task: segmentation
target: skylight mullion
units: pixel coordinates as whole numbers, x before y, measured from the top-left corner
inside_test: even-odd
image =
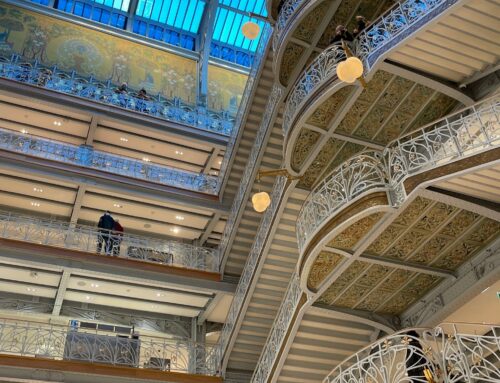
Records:
[[[136,15],[141,16],[143,16],[145,8],[145,0],[139,0],[139,2],[136,9]]]
[[[190,31],[194,33],[199,33],[199,29],[204,12],[205,11],[206,3],[202,1],[199,1],[197,5],[196,11],[193,20],[193,22],[195,29]]]
[[[166,23],[171,26],[174,26],[175,24],[177,13],[179,6],[179,1],[173,0],[171,0],[171,5],[168,14]],[[183,0],[185,1],[187,0]]]
[[[161,9],[159,13],[157,21],[161,23],[166,23],[167,17],[168,19],[169,9],[170,9],[168,4],[172,2],[167,0],[155,0],[157,1],[161,1],[162,5],[161,4]]]
[[[235,13],[229,36],[228,41],[229,44],[237,46],[236,43],[235,43],[238,37],[242,25],[243,15],[239,14],[240,13]]]
[[[250,20],[251,19],[247,16],[243,16],[241,21],[240,26],[238,30],[237,36],[234,42],[234,45],[238,47],[242,47],[247,39],[241,32],[241,26]]]
[[[159,19],[162,9],[164,2],[159,0],[155,0],[153,4],[153,6],[149,18],[156,21],[159,21]]]
[[[219,8],[219,9],[215,23],[214,30],[213,38],[220,41],[222,40],[221,35],[222,37],[222,33],[229,11],[223,8]]]
[[[194,16],[196,9],[198,5],[196,1],[189,1],[189,3],[186,10],[185,17],[183,22],[182,29],[192,32],[192,28],[194,20]]]

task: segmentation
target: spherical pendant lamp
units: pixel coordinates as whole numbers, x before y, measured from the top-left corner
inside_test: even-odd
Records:
[[[242,25],[241,31],[244,36],[249,39],[252,40],[256,39],[258,37],[260,30],[260,26],[256,23],[252,21],[249,21]]]
[[[337,75],[340,80],[347,83],[352,83],[362,76],[363,72],[363,65],[360,59],[356,57],[349,57],[344,61],[340,62],[337,66]]]
[[[266,192],[258,192],[260,193],[255,193],[252,197],[252,203],[254,210],[260,213],[265,211],[269,206],[271,202],[270,195]]]

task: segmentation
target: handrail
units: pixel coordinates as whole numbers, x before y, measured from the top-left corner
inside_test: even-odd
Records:
[[[77,322],[68,326],[2,319],[0,319],[0,353],[34,358],[39,357],[50,359],[83,362],[154,370],[207,375],[217,375],[217,368],[209,359],[213,346],[206,344],[198,343],[185,339],[170,339],[135,333],[122,337],[118,337],[106,332],[79,327]]]
[[[178,98],[167,99],[159,94],[146,100],[138,96],[137,92],[130,89],[127,94],[116,93],[118,86],[110,81],[99,81],[92,76],[88,77],[81,76],[74,72],[63,71],[56,66],[50,67],[44,65],[37,61],[28,60],[17,55],[9,57],[0,56],[0,77],[79,97],[152,116],[158,118],[190,126],[195,128],[213,132],[227,136],[231,135],[234,124],[234,119],[228,111],[213,111],[201,106],[190,104]]]
[[[392,203],[395,207],[403,202],[406,197],[402,184],[406,178],[433,167],[481,152],[500,145],[500,93],[472,106],[450,115],[400,138],[392,142],[381,152],[367,152],[353,157],[336,168],[319,183],[304,201],[297,220],[297,237],[301,254],[311,237],[325,221],[357,196],[376,188],[383,188],[391,193]]]
[[[409,34],[404,32],[413,27],[418,28],[420,22],[427,22],[430,14],[435,11],[441,12],[459,0],[402,0],[394,5],[358,35],[351,44],[353,53],[364,62],[365,74],[370,70],[377,58],[396,43],[398,39],[403,39]],[[326,81],[336,76],[336,68],[338,63],[346,58],[345,53],[340,45],[333,44],[320,53],[304,71],[301,77],[296,81],[287,101],[283,117],[283,130],[286,138],[290,134],[292,123],[309,96],[317,90]]]
[[[465,381],[500,382],[500,327],[496,325],[453,323],[444,323],[435,328],[413,328],[403,330],[380,339],[346,359],[331,371],[322,383],[363,383],[369,381],[384,383],[409,381],[418,382],[428,382],[430,376],[434,382],[451,383]]]
[[[273,50],[277,51],[281,44],[290,20],[295,14],[298,9],[302,7],[303,4],[306,4],[310,1],[304,0],[285,0],[278,15],[275,26],[275,33],[273,39]]]
[[[84,145],[79,146],[67,143],[0,128],[0,148],[6,150],[91,168],[117,174],[194,191],[217,195],[219,188],[219,182],[218,177],[174,168],[165,165],[161,165],[96,150],[90,146]]]
[[[62,248],[130,259],[199,270],[217,272],[219,264],[219,249],[208,248],[170,240],[165,240],[126,233],[122,234],[89,226],[77,225],[62,221],[50,220],[0,212],[0,237],[10,239],[58,247]]]

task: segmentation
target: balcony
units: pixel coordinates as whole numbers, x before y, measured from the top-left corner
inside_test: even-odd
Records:
[[[460,111],[398,139],[389,144],[382,152],[367,152],[352,158],[338,167],[314,188],[303,205],[297,221],[297,233],[300,251],[304,252],[307,246],[326,223],[330,221],[344,208],[360,197],[376,191],[383,191],[387,194],[392,206],[400,206],[408,196],[404,184],[405,180],[420,173],[487,151],[497,148],[500,143],[500,97],[496,95],[471,107]]]
[[[46,220],[7,213],[0,213],[0,238],[57,247],[71,250],[119,257],[120,258],[190,269],[212,272],[218,272],[219,266],[219,250],[178,242],[129,234],[118,237],[114,233],[92,227],[51,220]],[[102,252],[97,251],[101,247]],[[105,245],[109,244],[108,250]]]
[[[50,370],[52,366],[65,367],[70,371],[78,372],[85,364],[99,366],[98,371],[104,375],[120,375],[118,371],[108,371],[118,367],[128,367],[123,372],[123,377],[133,375],[140,379],[140,372],[136,373],[130,372],[130,368],[135,369],[153,371],[160,373],[155,375],[157,380],[165,380],[168,372],[175,373],[207,375],[206,380],[211,381],[209,377],[217,374],[215,365],[209,364],[210,356],[215,350],[213,346],[184,339],[163,338],[130,331],[119,335],[97,329],[86,328],[73,320],[68,326],[4,319],[0,319],[0,355],[0,365],[8,361],[1,357],[12,356],[23,357],[24,363],[23,367],[28,367],[42,360],[44,369]],[[79,362],[77,366],[74,362]]]
[[[396,4],[379,18],[371,23],[369,27],[359,34],[351,45],[352,52],[363,61],[365,71],[364,75],[369,81],[374,73],[376,65],[385,54],[423,25],[436,18],[456,1],[432,0],[405,0]],[[287,161],[290,161],[290,153],[299,134],[301,124],[307,119],[319,101],[346,86],[338,80],[336,73],[337,64],[346,58],[345,53],[341,46],[335,44],[328,47],[315,58],[304,71],[293,87],[285,105],[283,128],[286,143]]]
[[[61,70],[56,66],[50,67],[43,65],[36,61],[28,61],[17,55],[9,57],[0,56],[0,77],[57,92],[132,111],[168,121],[227,136],[231,135],[234,124],[234,117],[225,111],[211,111],[206,108],[187,103],[177,98],[168,99],[160,95],[154,96],[147,100],[139,97],[136,91],[130,90],[126,95],[115,92],[119,85],[108,82],[99,81],[92,77],[83,77],[74,72],[68,72]]]
[[[16,132],[0,128],[0,149],[46,159],[84,167],[119,175],[189,190],[214,195],[218,194],[220,185],[218,177],[176,169],[171,167],[151,163],[95,150],[89,146],[83,145],[79,146]]]
[[[461,324],[443,324],[435,328],[427,329],[408,329],[388,336],[363,349],[341,363],[324,379],[323,383],[345,383],[378,382],[382,383],[410,381],[417,382],[498,382],[500,378],[500,327],[491,325]]]

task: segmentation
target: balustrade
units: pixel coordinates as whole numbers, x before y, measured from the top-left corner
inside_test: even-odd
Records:
[[[444,324],[432,329],[409,329],[393,334],[381,339],[353,355],[341,363],[324,379],[322,383],[364,383],[369,382],[388,383],[397,382],[448,383],[471,382],[500,382],[500,327],[494,326],[458,323],[460,324]]]
[[[182,339],[168,339],[135,333],[118,337],[107,332],[72,326],[52,325],[48,324],[0,319],[0,353],[20,356],[95,363],[114,366],[118,366],[196,374],[213,375],[217,374],[216,366],[210,362],[207,356],[211,354],[213,346]]]
[[[125,109],[131,110],[166,120],[225,135],[230,137],[234,124],[234,118],[226,111],[213,111],[201,106],[187,103],[178,98],[168,99],[160,95],[150,97],[146,100],[138,96],[136,92],[131,90],[125,94],[117,92],[117,85],[107,81],[100,81],[92,77],[84,77],[72,72],[63,71],[55,66],[51,67],[45,66],[36,61],[25,60],[19,56],[15,55],[9,57],[0,57],[0,77],[79,97]]]
[[[219,265],[219,250],[177,242],[134,235],[126,233],[120,236],[112,232],[88,226],[76,225],[65,222],[39,219],[6,213],[0,213],[0,237],[10,239],[64,248],[72,250],[104,254],[103,256],[114,256],[136,260],[200,270],[217,272]]]
[[[381,152],[369,152],[358,155],[350,159],[337,168],[315,187],[304,202],[297,221],[297,235],[300,252],[304,250],[306,244],[321,225],[341,208],[363,193],[376,189],[383,189],[390,192],[393,206],[397,206],[405,200],[406,194],[402,185],[405,179],[420,172],[496,147],[500,144],[500,96],[496,95],[473,106],[460,111],[393,141]]]
[[[350,45],[354,55],[362,60],[365,68],[365,74],[371,69],[378,58],[397,43],[408,36],[412,31],[442,12],[459,0],[404,0],[397,3],[358,35]],[[302,107],[310,96],[318,90],[322,84],[336,76],[336,69],[339,62],[346,60],[345,52],[339,44],[333,44],[320,53],[307,68],[295,84],[287,101],[283,118],[283,130],[286,138],[289,134],[292,126]]]
[[[219,181],[218,177],[205,174],[191,172],[177,169],[163,165],[153,164],[149,162],[133,159],[96,150],[89,146],[83,145],[79,146],[8,130],[0,128],[0,148],[15,152],[91,168],[115,174],[136,178],[189,190],[217,195],[219,190]]]

